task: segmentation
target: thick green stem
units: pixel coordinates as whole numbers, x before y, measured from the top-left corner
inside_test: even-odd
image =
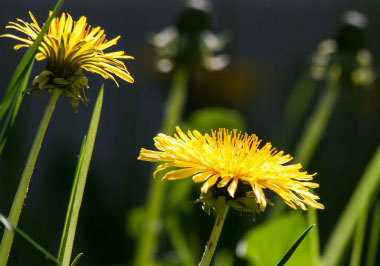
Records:
[[[157,179],[153,180],[148,194],[148,198],[145,222],[146,222],[145,227],[139,236],[135,260],[133,264],[137,266],[144,265],[151,265],[157,248],[158,236],[162,226],[162,221],[161,216],[164,194],[166,184],[161,182],[161,176],[158,175]],[[167,104],[161,129],[164,134],[171,134],[179,121],[182,114],[186,96],[186,86],[188,79],[188,69],[178,69],[175,73]]]
[[[45,110],[37,132],[32,145],[24,170],[22,174],[20,182],[12,205],[8,220],[14,227],[17,227],[18,222],[27,192],[36,161],[38,156],[45,133],[56,104],[58,98],[60,94],[60,90],[53,90],[49,103]],[[6,230],[5,229],[3,236],[0,246],[0,265],[6,266],[14,236],[10,231]]]
[[[216,212],[217,214],[214,226],[212,230],[211,235],[207,244],[199,266],[209,266],[211,262],[217,243],[227,214],[229,208],[225,203],[225,198],[220,196],[217,200],[217,205]]]

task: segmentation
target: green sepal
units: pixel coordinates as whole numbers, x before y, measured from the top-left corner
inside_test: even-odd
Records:
[[[55,78],[51,80],[53,84],[59,85],[62,86],[66,86],[70,84],[71,83],[67,80],[63,78]]]
[[[259,207],[258,206],[254,198],[252,197],[247,196],[245,197],[241,197],[233,199],[228,200],[226,201],[227,205],[234,209],[239,211],[241,212],[245,212],[260,213]]]
[[[33,92],[39,96],[44,89],[50,92],[55,89],[61,90],[63,94],[71,98],[71,103],[73,108],[76,113],[78,112],[79,102],[80,101],[84,102],[87,106],[88,100],[85,94],[85,88],[88,88],[88,81],[87,77],[83,75],[81,70],[78,71],[70,77],[66,78],[61,77],[48,70],[44,70],[35,78],[31,87],[25,90],[28,92]]]

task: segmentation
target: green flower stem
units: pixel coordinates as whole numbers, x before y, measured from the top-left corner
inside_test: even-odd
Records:
[[[296,148],[295,155],[295,161],[302,163],[303,167],[307,167],[315,151],[326,128],[339,94],[339,87],[338,83],[340,78],[341,70],[339,66],[332,66],[330,69],[327,84],[327,88],[319,101],[311,117]],[[310,234],[310,245],[313,261],[313,265],[319,265],[320,252],[319,235],[318,225],[316,227]],[[312,209],[309,209],[307,215],[308,224],[318,224],[316,210]]]
[[[295,151],[295,161],[301,162],[304,167],[308,165],[313,155],[326,128],[334,106],[338,98],[339,92],[339,88],[338,83],[340,75],[340,67],[335,67],[337,68],[332,67],[324,94],[323,94],[309,120],[298,144]]]
[[[149,189],[146,213],[144,229],[139,236],[135,260],[133,264],[137,266],[144,265],[151,265],[157,248],[158,236],[162,223],[161,215],[165,188],[165,183],[161,182],[162,175],[159,175],[152,183]],[[170,92],[165,112],[162,127],[162,132],[169,135],[173,132],[182,115],[184,105],[186,96],[186,87],[188,79],[188,70],[183,68],[177,70],[174,74],[173,83]]]
[[[181,263],[181,265],[187,266],[191,266],[196,265],[193,255],[183,234],[181,229],[180,222],[178,218],[177,214],[172,214],[166,218],[167,220],[166,225],[167,223],[167,229],[171,242],[173,246],[176,250],[178,254],[179,259]]]
[[[32,145],[24,170],[22,174],[20,182],[12,205],[8,220],[14,227],[17,227],[18,222],[27,192],[36,161],[38,156],[45,133],[56,104],[58,98],[61,92],[60,90],[53,90],[49,103],[45,110],[37,132]],[[3,236],[0,246],[0,265],[6,266],[14,236],[10,231],[6,230],[5,229]]]
[[[291,141],[291,139],[295,136],[295,132],[303,116],[308,105],[309,105],[318,83],[317,81],[313,79],[306,73],[297,80],[295,85],[283,110],[279,125],[274,132],[272,139],[272,142],[284,149],[288,148]]]
[[[216,212],[217,214],[214,226],[212,230],[211,235],[208,242],[200,263],[199,262],[199,266],[209,266],[211,262],[217,243],[227,214],[229,208],[225,203],[225,198],[220,196],[217,200]]]

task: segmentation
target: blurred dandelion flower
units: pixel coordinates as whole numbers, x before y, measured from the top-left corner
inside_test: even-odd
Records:
[[[63,93],[69,96],[74,100],[81,100],[86,102],[84,91],[84,87],[88,87],[87,83],[87,79],[82,73],[82,68],[88,71],[99,74],[106,79],[110,78],[119,86],[113,74],[124,80],[131,83],[134,81],[123,62],[117,59],[133,59],[132,56],[124,55],[123,51],[104,53],[104,50],[116,44],[120,36],[119,36],[107,42],[105,32],[99,27],[92,27],[86,23],[87,18],[83,16],[77,21],[73,21],[72,17],[68,14],[63,13],[60,18],[54,18],[38,49],[36,60],[47,60],[47,66],[45,71],[43,71],[35,81],[31,90],[35,92],[39,92],[43,89],[50,89],[57,88],[62,89]],[[29,12],[32,23],[17,19],[18,23],[14,22],[10,22],[5,28],[19,31],[27,35],[27,39],[11,34],[6,34],[0,35],[0,37],[8,37],[23,42],[14,46],[15,50],[25,47],[30,47],[41,31],[41,29],[31,12]]]
[[[317,188],[319,184],[310,182],[314,177],[306,172],[300,172],[301,164],[294,164],[284,165],[293,159],[290,155],[284,155],[283,151],[277,152],[270,143],[266,143],[263,147],[259,148],[261,142],[256,135],[243,134],[234,130],[232,132],[225,129],[220,129],[209,134],[202,135],[197,131],[188,131],[187,135],[177,126],[177,133],[173,137],[162,134],[158,134],[154,139],[155,145],[160,151],[141,149],[138,159],[153,162],[165,162],[158,166],[153,175],[155,177],[158,172],[173,167],[163,176],[162,181],[186,178],[192,176],[193,182],[204,182],[201,191],[204,195],[213,186],[219,189],[226,187],[230,198],[234,198],[238,187],[246,185],[252,190],[247,192],[246,197],[253,198],[262,212],[268,203],[263,189],[269,189],[275,192],[283,199],[286,204],[295,209],[297,204],[301,209],[306,210],[306,205],[323,210],[324,206],[316,201],[320,198],[310,192],[308,188]]]

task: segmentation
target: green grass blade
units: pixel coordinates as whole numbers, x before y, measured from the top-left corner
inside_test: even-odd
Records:
[[[377,254],[380,235],[380,202],[376,202],[374,209],[374,212],[372,220],[372,227],[370,232],[370,236],[367,254],[366,262],[366,266],[375,266],[376,260],[376,256]]]
[[[18,65],[12,76],[8,86],[2,100],[0,104],[0,120],[1,120],[11,104],[17,92],[17,85],[20,81],[24,72],[34,59],[35,55],[42,40],[44,36],[47,31],[52,20],[57,14],[63,4],[64,0],[59,0],[54,8],[52,13],[47,20],[42,28],[40,33],[37,38],[34,42],[32,46],[28,48],[28,49]]]
[[[365,235],[368,213],[368,209],[367,207],[361,215],[357,222],[354,238],[350,261],[350,266],[360,266],[360,263],[362,255],[363,246]]]
[[[81,257],[82,257],[83,253],[79,253],[75,258],[72,263],[71,266],[75,266],[78,262]]]
[[[86,145],[86,136],[85,136],[82,142],[77,165],[75,173],[74,180],[71,193],[65,220],[65,222],[58,253],[58,260],[61,261],[63,260],[63,256],[66,245],[67,240],[69,231],[69,227],[71,222],[71,218],[73,213],[73,205],[78,183],[80,170],[81,168],[84,156],[83,157],[84,152],[84,148]]]
[[[309,231],[316,225],[313,224],[309,226],[301,235],[294,243],[280,260],[276,265],[277,266],[283,266],[288,261],[299,245],[303,240],[306,236]]]
[[[96,136],[98,126],[100,117],[103,98],[104,87],[102,84],[94,109],[89,128],[87,137],[83,142],[80,155],[78,162],[72,191],[66,217],[66,220],[62,236],[58,257],[58,261],[62,263],[63,266],[70,265],[70,261],[73,247],[76,229],[77,224],[84,191],[89,167],[91,159]]]
[[[16,94],[14,98],[6,119],[2,128],[0,132],[0,156],[5,145],[9,135],[11,129],[13,125],[23,98],[23,92],[26,88],[30,75],[33,65],[33,60],[32,60],[27,68],[25,73],[20,80],[20,83],[17,84],[18,89]]]
[[[37,252],[41,257],[44,260],[48,262],[53,263],[57,265],[60,265],[56,258],[52,255],[24,232],[18,228],[11,225],[5,217],[1,214],[0,215],[0,221],[6,229],[4,230],[8,230],[14,234],[15,234],[21,237],[28,245],[32,250]]]
[[[338,221],[332,234],[331,234],[326,246],[323,256],[324,265],[335,266],[333,265],[338,265],[341,258],[348,245],[354,231],[355,227],[363,212],[367,208],[369,208],[370,203],[375,199],[380,187],[380,146],[379,146],[360,180],[356,188]]]

